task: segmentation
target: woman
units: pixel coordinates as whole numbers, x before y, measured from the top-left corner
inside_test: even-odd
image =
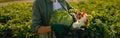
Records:
[[[33,5],[33,9],[32,18],[32,22],[31,27],[33,31],[37,34],[40,34],[40,38],[54,38],[56,36],[50,32],[53,30],[50,28],[54,26],[55,25],[51,26],[49,23],[50,19],[51,12],[52,13],[56,10],[66,10],[67,11],[72,8],[65,0],[35,0],[34,4]],[[62,28],[65,26],[61,27]],[[52,36],[53,37],[51,37],[51,36]]]

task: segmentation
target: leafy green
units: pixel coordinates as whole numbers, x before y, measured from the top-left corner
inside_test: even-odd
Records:
[[[53,24],[62,24],[70,26],[71,25],[73,21],[72,16],[70,16],[70,14],[66,11],[62,10],[59,10],[55,11],[53,14],[52,12],[50,23]]]

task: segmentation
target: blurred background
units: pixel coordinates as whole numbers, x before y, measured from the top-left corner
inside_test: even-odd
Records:
[[[72,6],[77,9],[81,10],[86,9],[88,14],[90,14],[94,17],[89,21],[88,27],[92,30],[88,30],[84,31],[85,32],[81,35],[84,36],[91,36],[93,38],[120,38],[120,7],[119,3],[120,5],[120,0],[67,0],[71,6]],[[35,34],[31,31],[30,25],[31,23],[31,19],[32,7],[34,0],[0,0],[0,38],[36,38],[39,36]]]

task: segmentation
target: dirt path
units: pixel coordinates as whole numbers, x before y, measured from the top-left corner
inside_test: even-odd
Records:
[[[0,6],[4,6],[9,4],[20,3],[31,2],[35,1],[33,0],[17,0],[19,1],[14,1],[4,2],[0,3]]]

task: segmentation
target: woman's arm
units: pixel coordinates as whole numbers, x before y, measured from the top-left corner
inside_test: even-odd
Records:
[[[39,2],[41,1],[38,0],[34,2],[32,10],[33,11],[32,14],[32,22],[31,27],[34,33],[39,34],[48,33],[46,32],[51,32],[51,30],[50,26],[42,25],[41,22],[42,24],[41,18],[42,18],[40,14],[41,14],[40,8],[41,10]]]
[[[37,3],[39,2],[35,1],[33,4],[32,11],[32,22],[31,27],[33,32],[36,33],[37,33],[37,29],[40,27],[41,23],[41,18],[39,8],[40,8],[38,4]]]

